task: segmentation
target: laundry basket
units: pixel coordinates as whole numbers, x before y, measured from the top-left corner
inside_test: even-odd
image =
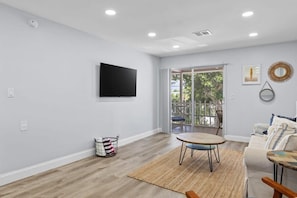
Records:
[[[110,157],[115,156],[118,150],[118,142],[119,136],[115,136],[117,137],[104,137],[94,138],[95,142],[95,145],[96,155],[102,157]]]

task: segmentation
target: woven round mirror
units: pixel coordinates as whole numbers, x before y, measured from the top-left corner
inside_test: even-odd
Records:
[[[293,72],[293,68],[290,64],[283,62],[277,62],[270,66],[269,71],[268,69],[268,74],[271,80],[278,82],[281,82],[287,80],[292,77]]]

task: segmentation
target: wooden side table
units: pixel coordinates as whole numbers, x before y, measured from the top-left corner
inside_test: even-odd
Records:
[[[275,151],[271,151],[267,152],[267,159],[274,163],[274,179],[277,183],[278,171],[278,166],[281,166],[281,173],[280,184],[282,184],[283,168],[288,168],[297,171],[297,151],[293,151],[277,150],[273,150]]]

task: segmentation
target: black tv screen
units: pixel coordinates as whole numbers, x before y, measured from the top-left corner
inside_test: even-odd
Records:
[[[100,97],[132,97],[136,96],[136,84],[137,70],[134,69],[117,66],[104,63],[101,63],[100,66],[100,81],[99,79],[100,84],[100,88],[99,93],[100,93]]]

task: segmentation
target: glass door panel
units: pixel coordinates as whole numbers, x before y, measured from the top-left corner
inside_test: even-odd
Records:
[[[197,68],[185,70],[181,70],[172,72],[171,90],[172,108],[172,116],[179,116],[181,121],[179,122],[172,122],[172,132],[181,131],[183,132],[188,131],[201,131],[201,127],[213,128],[218,126],[216,111],[218,109],[222,109],[223,89],[223,69],[222,67],[218,69],[209,68],[206,70],[201,70],[201,68]]]
[[[192,77],[191,70],[186,71],[185,70],[181,71],[173,71],[171,77],[171,101],[172,105],[171,109],[172,119],[172,131],[175,132],[184,131],[188,131],[190,126],[192,125]]]
[[[195,109],[195,126],[199,126],[214,127],[217,125],[217,120],[216,109],[222,109],[221,105],[223,97],[223,75],[222,71],[209,71],[207,72],[194,72],[194,79],[195,87],[194,91]]]

